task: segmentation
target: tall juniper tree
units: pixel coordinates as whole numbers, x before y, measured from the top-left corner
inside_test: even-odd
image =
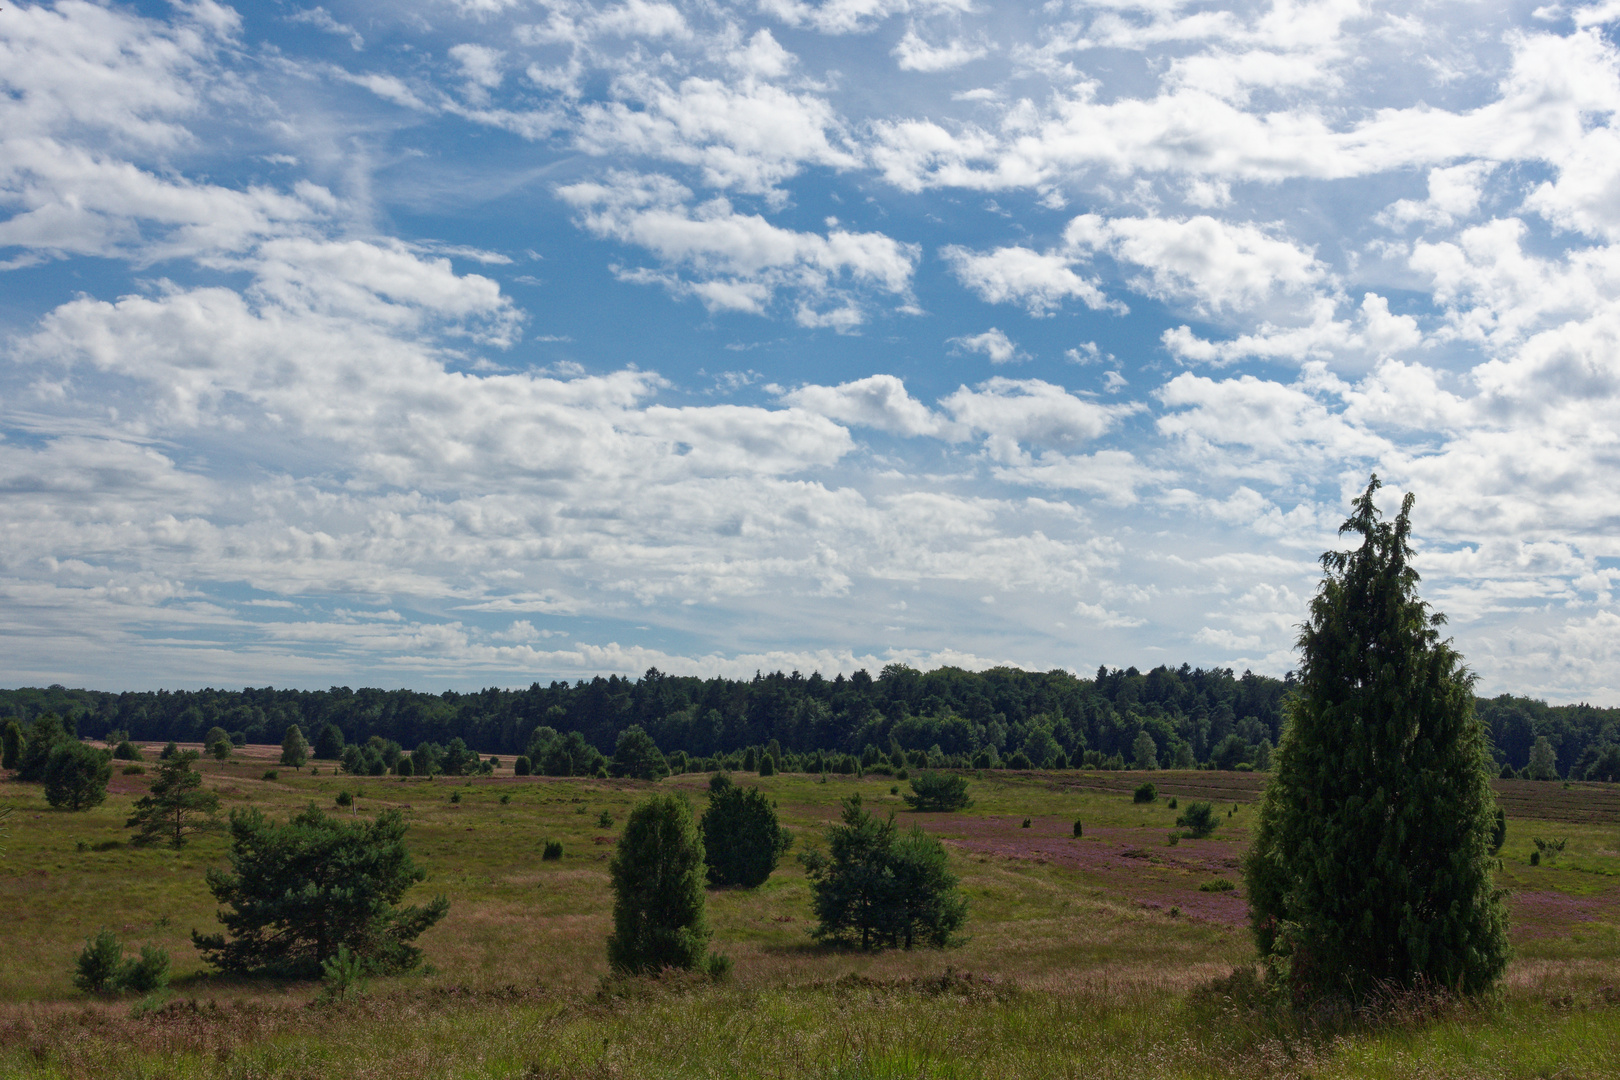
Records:
[[[1489,853],[1495,817],[1487,734],[1474,712],[1472,676],[1438,628],[1445,620],[1417,597],[1418,576],[1410,562],[1410,493],[1393,523],[1382,518],[1373,499],[1381,483],[1374,475],[1340,531],[1361,536],[1359,548],[1323,555],[1324,576],[1300,635],[1301,672],[1245,866],[1253,933],[1262,954],[1272,959],[1297,995],[1344,994],[1356,999],[1377,988],[1425,983],[1472,995],[1493,986],[1505,967],[1508,949],[1502,894],[1491,883]]]

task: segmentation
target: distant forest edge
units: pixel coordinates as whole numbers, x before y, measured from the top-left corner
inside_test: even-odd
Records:
[[[56,713],[81,737],[98,738],[117,730],[134,740],[196,742],[217,725],[239,742],[278,743],[294,723],[312,743],[329,723],[348,744],[384,739],[406,749],[459,739],[478,754],[526,754],[575,731],[600,754],[611,755],[622,731],[639,724],[665,753],[710,760],[765,749],[832,768],[889,759],[898,748],[917,764],[1099,767],[1264,768],[1281,731],[1284,701],[1293,681],[1219,668],[1099,669],[1092,679],[1057,670],[1042,673],[1001,666],[979,672],[947,667],[926,672],[891,663],[875,678],[862,670],[847,678],[775,672],[743,680],[673,676],[651,668],[639,679],[612,677],[464,693],[336,687],[322,691],[247,689],[116,693],[53,687],[0,690],[0,724]],[[1497,763],[1537,773],[1580,777],[1620,741],[1620,708],[1566,705],[1506,695],[1477,702],[1493,739]]]

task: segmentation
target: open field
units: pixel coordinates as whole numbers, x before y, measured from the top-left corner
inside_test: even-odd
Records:
[[[182,851],[128,848],[124,819],[149,777],[114,775],[113,792],[100,808],[76,815],[48,810],[37,786],[4,784],[0,801],[14,806],[0,869],[7,963],[0,967],[0,1076],[335,1076],[466,1077],[551,1076],[1620,1076],[1620,792],[1609,786],[1499,782],[1510,825],[1500,882],[1509,890],[1516,954],[1501,1001],[1329,1040],[1292,1038],[1194,1001],[1188,994],[1251,957],[1238,865],[1262,776],[1237,773],[1152,773],[1161,799],[1137,806],[1129,798],[1142,773],[987,773],[972,783],[975,806],[955,815],[908,815],[889,777],[738,776],[768,791],[803,846],[854,792],[945,839],[972,905],[965,943],[949,950],[864,954],[824,949],[811,941],[807,880],[792,855],[761,890],[710,893],[715,946],[737,964],[726,984],[676,980],[599,994],[611,910],[605,865],[626,812],[652,785],[629,781],[532,778],[359,778],[276,768],[277,747],[251,747],[230,762],[200,768],[228,807],[255,805],[281,817],[312,801],[332,809],[339,790],[360,791],[359,814],[397,806],[410,823],[409,845],[430,876],[418,892],[450,897],[451,914],[421,939],[430,967],[423,973],[375,981],[361,1005],[310,1008],[316,985],[230,982],[205,973],[188,932],[216,927],[202,871],[223,862],[224,836],[201,836]],[[70,966],[85,936],[107,925],[129,945],[160,944],[174,957],[174,1003],[158,1014],[133,1018],[130,1001],[97,1002],[71,989]],[[1214,799],[1223,816],[1213,838],[1169,845],[1169,797]],[[1534,836],[1569,840],[1556,866],[1528,866]],[[687,774],[663,782],[701,804],[708,776]],[[564,843],[561,862],[540,861],[546,839]],[[1224,893],[1198,887],[1221,876],[1240,886]]]

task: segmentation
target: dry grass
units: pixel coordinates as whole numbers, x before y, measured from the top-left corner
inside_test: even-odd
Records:
[[[1571,788],[1532,784],[1513,810],[1502,878],[1534,912],[1571,921],[1554,929],[1520,924],[1502,1003],[1319,1041],[1285,1038],[1236,1014],[1212,1020],[1188,1013],[1188,993],[1244,962],[1252,950],[1240,921],[1189,915],[1205,865],[1225,865],[1244,845],[1255,777],[1155,773],[1163,793],[1208,797],[1221,785],[1221,827],[1211,841],[1164,846],[1174,810],[1130,803],[1131,774],[992,774],[972,784],[977,804],[964,815],[906,815],[945,839],[972,905],[967,941],[952,950],[866,954],[822,948],[811,941],[808,883],[792,858],[759,890],[710,893],[715,942],[737,965],[726,985],[679,979],[640,988],[629,998],[598,998],[611,909],[605,869],[616,831],[596,825],[604,808],[619,822],[649,786],[632,782],[498,777],[473,781],[362,779],[280,769],[276,782],[260,780],[278,750],[254,747],[221,766],[205,761],[202,772],[230,806],[255,805],[282,816],[312,800],[334,811],[337,791],[360,789],[359,814],[397,806],[412,824],[408,842],[430,875],[420,892],[447,894],[452,913],[422,939],[430,971],[377,981],[361,1006],[309,1009],[316,986],[233,982],[206,975],[189,944],[190,928],[213,929],[213,908],[201,872],[223,861],[224,837],[204,835],[183,851],[76,848],[118,838],[142,777],[93,812],[49,812],[35,788],[6,784],[0,796],[18,806],[0,873],[0,902],[8,913],[7,963],[0,966],[0,1076],[78,1077],[947,1076],[1537,1076],[1620,1075],[1620,1010],[1604,988],[1620,985],[1620,840],[1612,826],[1580,822]],[[159,943],[175,958],[177,1004],[158,1015],[132,1019],[130,1002],[97,1003],[71,990],[68,968],[85,935],[106,924],[132,944]],[[744,777],[772,795],[801,846],[815,841],[842,796],[858,790],[879,811],[904,809],[888,778]],[[1568,836],[1570,849],[1557,868],[1526,865],[1532,834]],[[700,804],[707,777],[685,776],[665,782]],[[564,843],[561,862],[539,859],[547,838]],[[1537,791],[1548,794],[1551,818],[1533,818]],[[1067,835],[1077,815],[1089,830],[1080,842]]]

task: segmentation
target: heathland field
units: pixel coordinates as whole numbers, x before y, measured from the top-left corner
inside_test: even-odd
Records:
[[[200,835],[183,850],[129,847],[123,821],[151,776],[116,772],[107,802],[82,814],[50,811],[36,785],[0,785],[0,804],[13,806],[0,860],[4,961],[0,966],[0,1075],[26,1077],[785,1077],[1620,1076],[1620,787],[1497,781],[1509,823],[1499,879],[1509,896],[1515,957],[1498,1000],[1470,1005],[1394,1002],[1382,1022],[1281,1026],[1215,984],[1252,959],[1239,864],[1263,775],[1240,773],[986,772],[971,779],[972,808],[955,814],[908,815],[890,777],[736,776],[770,794],[800,847],[814,845],[849,793],[943,838],[972,907],[963,942],[954,948],[864,954],[815,944],[806,878],[792,852],[760,890],[709,893],[714,946],[736,965],[727,979],[604,980],[611,905],[606,866],[627,811],[652,788],[682,790],[701,808],[709,775],[688,773],[659,783],[530,777],[366,779],[276,767],[277,746],[199,766],[227,808],[257,806],[281,818],[313,802],[345,815],[399,808],[409,823],[408,845],[429,876],[411,898],[445,894],[451,913],[420,939],[429,964],[413,975],[374,980],[359,1002],[317,1005],[318,984],[232,981],[208,974],[190,943],[189,931],[217,929],[203,871],[224,864],[225,836]],[[107,926],[132,949],[155,943],[174,958],[168,1001],[97,1000],[72,989],[72,963],[86,936]],[[1221,823],[1212,838],[1171,843],[1172,798],[1213,800]],[[1535,838],[1568,841],[1557,860],[1530,866]],[[1130,792],[1145,777],[1159,787],[1155,803],[1134,804]],[[546,840],[563,843],[562,860],[542,861]],[[359,793],[354,808],[336,806],[339,792]]]

